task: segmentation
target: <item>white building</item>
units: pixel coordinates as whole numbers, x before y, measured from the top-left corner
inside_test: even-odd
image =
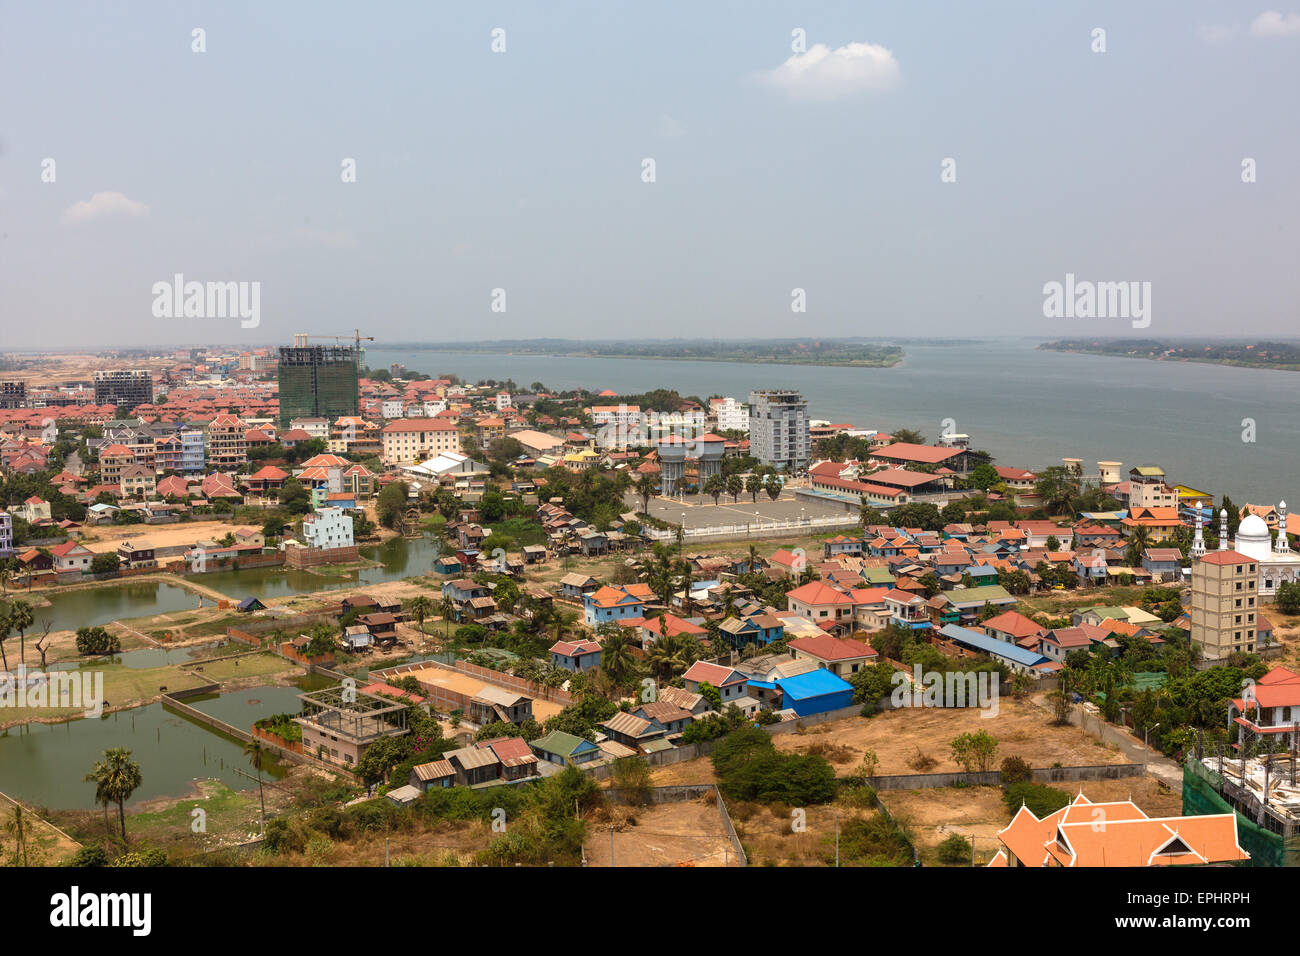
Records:
[[[495,397],[495,409],[499,412],[512,407],[512,403],[511,396],[506,392],[499,392]]]
[[[1265,520],[1256,514],[1249,514],[1241,520],[1233,544],[1233,550],[1258,562],[1258,593],[1260,597],[1275,596],[1279,584],[1286,582],[1300,582],[1300,555],[1290,549],[1287,533],[1286,502],[1282,501],[1277,505],[1278,521],[1278,531],[1276,544]]]
[[[303,430],[312,438],[318,438],[327,440],[330,436],[330,423],[328,419],[323,417],[312,417],[308,418],[296,418],[291,420],[289,426],[290,430],[297,429]]]
[[[303,537],[308,547],[316,549],[328,549],[353,546],[353,518],[341,508],[328,507],[303,517]]]
[[[382,402],[381,413],[383,418],[388,419],[394,419],[403,417],[404,402],[400,399],[387,399]]]
[[[710,398],[710,410],[715,418],[717,429],[721,431],[739,431],[749,433],[749,408],[747,404],[738,402],[732,397]]]

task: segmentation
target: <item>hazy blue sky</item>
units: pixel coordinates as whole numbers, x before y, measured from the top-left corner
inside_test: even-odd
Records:
[[[0,2],[0,347],[216,342],[284,343],[294,331],[340,332],[358,325],[383,341],[549,336],[1038,335],[1299,334],[1300,0],[1246,2],[802,3],[52,3]],[[1136,333],[1125,319],[1044,319],[1042,285],[1070,272],[1084,279],[1152,282],[1152,325]],[[261,282],[261,326],[244,331],[233,318],[154,318],[152,284],[178,273],[189,279]],[[791,313],[793,288],[806,289],[807,313]],[[957,182],[940,182],[941,161],[956,159]],[[490,311],[492,289],[506,289],[506,313]],[[1257,183],[1241,182],[1245,157],[1257,161]],[[792,53],[792,30],[806,30],[807,53]],[[341,182],[343,159],[356,159],[357,182]],[[206,30],[206,53],[191,52],[193,28]],[[505,53],[492,52],[492,29],[505,29]],[[655,159],[656,182],[641,181],[645,157]],[[56,161],[54,183],[41,182],[44,159]],[[1092,52],[1096,27],[1105,29],[1106,53]]]

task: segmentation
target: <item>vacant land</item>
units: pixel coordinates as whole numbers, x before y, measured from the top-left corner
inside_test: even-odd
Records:
[[[82,528],[81,543],[90,550],[97,553],[116,551],[118,544],[124,540],[130,540],[137,546],[161,548],[192,544],[204,540],[219,540],[239,527],[251,526],[213,520],[180,522],[169,524],[145,525],[87,525]],[[167,558],[163,561],[180,560],[177,558]]]
[[[913,839],[924,865],[937,865],[937,846],[955,832],[972,842],[976,864],[987,863],[999,847],[997,833],[1009,823],[1010,816],[1002,800],[1002,789],[995,787],[947,787],[906,791],[881,791],[878,798]],[[1136,778],[1052,785],[1073,795],[1081,791],[1092,802],[1131,800],[1152,817],[1182,814],[1181,795],[1150,776]]]
[[[1113,764],[1128,762],[1118,750],[1102,745],[1076,727],[1051,725],[1045,712],[1027,703],[1001,698],[998,716],[983,720],[979,708],[951,709],[924,708],[891,710],[869,719],[855,717],[816,725],[801,733],[775,735],[774,744],[782,750],[820,754],[830,761],[841,777],[855,770],[866,750],[873,750],[879,762],[876,773],[883,775],[923,772],[955,772],[963,769],[951,759],[951,741],[962,733],[986,731],[999,742],[995,764],[1009,756],[1019,756],[1035,768]],[[922,770],[918,754],[934,762]]]
[[[725,831],[714,797],[710,796],[683,803],[667,803],[637,808],[616,806],[602,812],[599,819],[588,819],[588,835],[584,845],[585,854],[590,866],[611,866],[611,829],[613,866],[737,866],[739,862]]]
[[[35,866],[57,865],[78,850],[78,845],[59,832],[51,825],[26,809],[22,812],[23,846],[24,854],[19,848],[17,819],[14,805],[4,798],[0,798],[0,866],[30,865]]]

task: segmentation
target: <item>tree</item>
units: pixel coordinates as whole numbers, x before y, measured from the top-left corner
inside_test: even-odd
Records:
[[[924,437],[921,432],[913,429],[906,428],[902,428],[891,431],[890,436],[894,443],[913,444],[924,444]]]
[[[8,672],[7,655],[4,649],[5,642],[12,637],[12,625],[9,613],[9,607],[6,605],[0,605],[0,665],[6,673]]]
[[[117,553],[113,552],[98,553],[92,558],[91,565],[91,572],[95,574],[102,574],[115,572],[119,570],[121,562]]]
[[[951,741],[952,759],[969,773],[990,771],[998,748],[997,740],[985,731],[963,733]]]
[[[634,486],[635,491],[642,503],[641,512],[648,514],[649,501],[657,493],[658,481],[653,474],[640,474],[637,479]]]
[[[97,761],[84,779],[96,784],[96,801],[106,806],[113,801],[118,805],[122,839],[124,843],[127,837],[125,824],[124,803],[141,785],[143,781],[141,769],[138,763],[131,758],[132,751],[125,748],[112,748],[105,750],[102,761]]]
[[[711,704],[712,709],[717,710],[721,710],[721,694],[718,688],[706,681],[701,681],[698,686],[698,694]]]
[[[424,621],[433,611],[433,603],[426,595],[418,595],[406,601],[406,611],[416,619],[418,629],[424,634]]]
[[[285,481],[281,487],[278,497],[278,502],[281,508],[291,515],[304,515],[309,513],[312,509],[310,492],[298,480],[291,478]]]
[[[618,686],[623,684],[632,670],[634,662],[624,628],[613,622],[606,622],[596,629],[601,645],[601,659],[600,668],[610,679],[613,685]]]
[[[973,849],[971,843],[964,837],[957,833],[953,833],[940,843],[937,851],[940,862],[951,865],[966,863],[971,860]]]
[[[782,490],[782,482],[775,475],[769,474],[764,482],[764,490],[768,495],[770,500],[775,501],[780,497]]]
[[[999,481],[998,473],[992,465],[982,464],[972,470],[969,479],[971,485],[983,491],[988,491],[990,487]]]
[[[409,487],[405,482],[397,481],[385,486],[376,499],[376,511],[380,524],[389,529],[394,528],[403,515],[409,501]]]
[[[752,502],[756,503],[758,493],[764,490],[764,482],[762,476],[755,471],[746,477],[744,488],[746,492],[751,494]]]
[[[733,498],[733,505],[737,502],[739,494],[744,492],[745,488],[745,481],[741,478],[739,474],[730,474],[726,480],[726,492]]]
[[[1300,582],[1283,582],[1278,585],[1275,599],[1278,610],[1283,613],[1289,615],[1300,614]]]
[[[85,656],[110,654],[117,653],[120,649],[120,638],[102,626],[77,628],[75,641],[78,653]]]
[[[261,829],[264,834],[266,828],[264,790],[262,776],[262,768],[266,752],[260,740],[254,739],[245,743],[242,751],[248,758],[250,764],[256,769],[259,786],[259,795],[261,806]]]
[[[885,519],[883,513],[870,503],[869,499],[863,495],[860,500],[859,513],[859,525],[865,528],[874,525],[885,523]]]
[[[703,492],[713,498],[716,507],[720,497],[726,490],[726,485],[724,480],[720,475],[714,474],[704,481]]]
[[[25,631],[33,625],[34,619],[31,605],[26,600],[15,600],[8,606],[8,619],[11,627],[19,632],[20,640],[20,663],[25,666]]]

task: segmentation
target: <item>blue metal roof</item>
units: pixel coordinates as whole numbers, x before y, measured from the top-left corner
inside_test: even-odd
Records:
[[[819,668],[806,673],[786,678],[779,678],[775,681],[786,697],[796,700],[802,700],[845,691],[852,691],[852,685],[823,668]]]
[[[1026,667],[1031,667],[1049,660],[1036,652],[1022,648],[1015,644],[999,640],[981,632],[974,631],[954,624],[948,624],[939,630],[942,635],[957,642],[980,651],[1008,660]]]

